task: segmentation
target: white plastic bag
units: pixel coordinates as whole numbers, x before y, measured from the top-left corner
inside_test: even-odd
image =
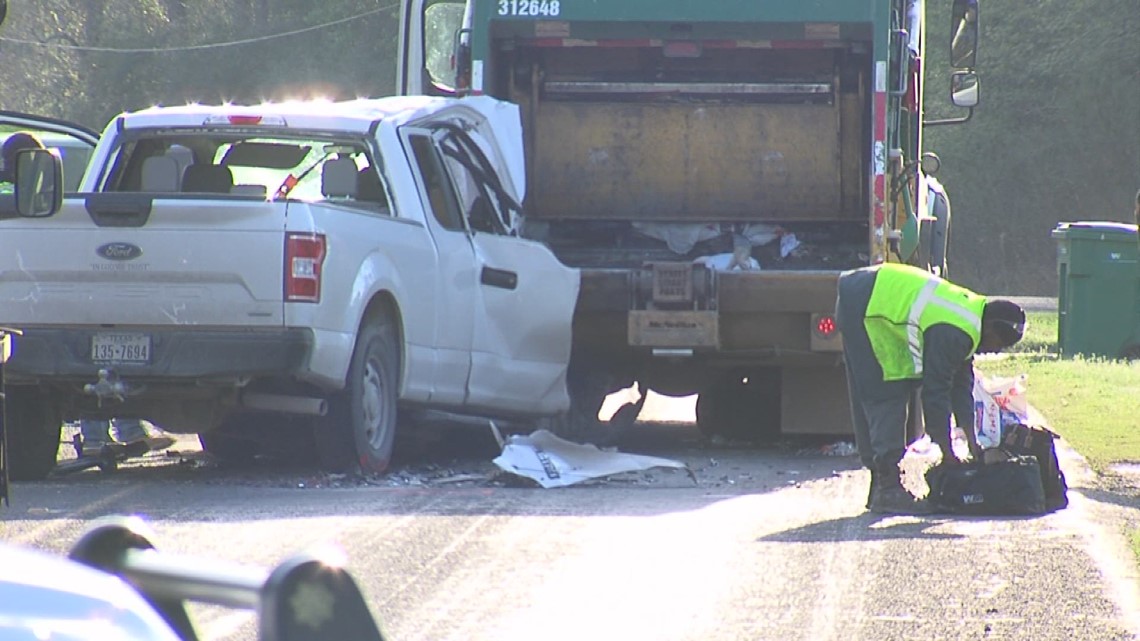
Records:
[[[983,448],[997,447],[1001,442],[1004,428],[1019,423],[1028,424],[1028,407],[1025,397],[1025,388],[1026,374],[1008,378],[985,380],[976,370],[973,393],[975,416],[975,428],[979,445]]]
[[[1001,424],[1003,428],[1018,424],[1029,424],[1028,405],[1025,396],[1027,374],[1022,373],[1018,376],[984,381],[984,387],[1001,409]]]
[[[983,449],[995,447],[1001,442],[1001,414],[1000,407],[985,387],[981,377],[975,376],[973,392],[975,430],[978,443]]]

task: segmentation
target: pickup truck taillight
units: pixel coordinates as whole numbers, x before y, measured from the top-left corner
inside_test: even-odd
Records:
[[[326,237],[322,234],[288,232],[285,239],[284,296],[286,302],[320,302],[322,267],[326,252]]]

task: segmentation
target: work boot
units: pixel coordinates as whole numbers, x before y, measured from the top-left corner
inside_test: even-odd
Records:
[[[928,501],[924,500],[918,500],[903,487],[901,480],[901,471],[898,466],[901,456],[895,456],[891,455],[880,458],[876,456],[876,466],[878,473],[877,483],[873,483],[870,502],[868,509],[872,512],[883,514],[893,514],[916,515],[929,514],[933,511]]]

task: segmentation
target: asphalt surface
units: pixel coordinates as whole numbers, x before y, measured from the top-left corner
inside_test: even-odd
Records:
[[[822,640],[955,639],[1098,640],[1140,639],[1140,579],[1122,533],[1122,520],[1136,514],[1135,485],[1107,486],[1062,442],[1060,454],[1071,487],[1069,508],[1035,518],[881,517],[863,511],[868,476],[842,440],[798,440],[763,446],[705,441],[691,423],[691,403],[654,401],[636,426],[618,440],[620,450],[684,460],[692,471],[653,469],[568,488],[544,490],[499,471],[490,461],[499,451],[490,434],[470,427],[435,427],[405,441],[402,464],[388,476],[361,478],[324,475],[310,468],[263,461],[243,470],[219,467],[184,438],[172,450],[129,463],[112,475],[91,471],[14,487],[11,507],[0,510],[0,532],[5,541],[64,553],[94,517],[123,513],[143,515],[154,528],[159,549],[269,567],[306,546],[334,542],[345,551],[349,567],[391,640],[672,639]],[[256,639],[254,614],[198,605],[193,611],[203,639]]]

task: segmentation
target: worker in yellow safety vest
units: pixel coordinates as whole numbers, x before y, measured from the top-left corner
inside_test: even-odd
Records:
[[[836,317],[841,331],[856,442],[863,465],[872,471],[867,508],[876,513],[927,513],[930,508],[903,487],[899,465],[908,445],[908,402],[919,388],[926,433],[940,449],[944,464],[959,462],[951,447],[951,414],[965,433],[972,457],[979,460],[981,453],[974,429],[973,354],[999,352],[1017,343],[1024,334],[1026,315],[1020,306],[1008,300],[990,299],[919,268],[898,264],[886,264],[845,271],[839,277]]]

